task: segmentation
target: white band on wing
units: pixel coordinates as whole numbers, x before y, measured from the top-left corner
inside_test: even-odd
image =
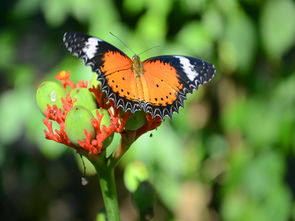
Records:
[[[195,69],[193,65],[191,64],[189,59],[183,56],[173,56],[178,59],[179,59],[179,61],[182,67],[185,74],[186,74],[190,81],[194,81],[194,80],[199,74]]]

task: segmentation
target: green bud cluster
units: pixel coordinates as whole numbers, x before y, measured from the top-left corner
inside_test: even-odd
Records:
[[[91,132],[93,139],[95,135],[95,129],[92,124],[90,120],[97,118],[96,112],[103,115],[101,122],[100,127],[104,126],[109,127],[111,122],[110,116],[107,110],[99,108],[94,96],[87,88],[76,88],[69,91],[71,99],[75,100],[74,104],[72,108],[67,115],[65,121],[65,130],[68,137],[73,144],[78,145],[78,140],[82,141],[82,140],[86,138],[84,131]],[[49,81],[45,81],[39,86],[37,90],[36,97],[37,105],[44,115],[47,108],[47,104],[51,105],[49,106],[57,105],[58,108],[62,108],[63,104],[61,100],[63,98],[65,99],[67,95],[63,87],[55,82]],[[113,133],[104,141],[103,146],[104,148],[111,144],[113,137]]]
[[[95,129],[90,120],[97,118],[97,112],[103,115],[100,125],[102,131],[102,126],[110,127],[111,122],[110,115],[108,111],[99,107],[97,103],[96,99],[93,93],[87,88],[77,88],[66,90],[59,84],[55,82],[49,81],[45,81],[39,86],[36,94],[36,98],[37,104],[42,113],[45,114],[48,105],[52,106],[55,105],[59,108],[63,108],[62,98],[66,99],[67,94],[69,94],[74,103],[72,108],[67,115],[65,121],[65,131],[68,137],[73,144],[78,145],[78,141],[81,141],[86,138],[85,132],[83,131],[91,132],[93,139],[95,135]],[[133,114],[128,119],[126,123],[125,129],[133,131],[137,130],[143,126],[146,122],[146,113],[141,111]],[[104,141],[103,146],[104,148],[111,144],[113,137],[113,133]],[[91,88],[100,84],[94,77],[90,83],[90,88]]]

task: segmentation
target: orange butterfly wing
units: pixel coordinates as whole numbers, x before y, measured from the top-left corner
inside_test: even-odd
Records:
[[[98,80],[101,81],[101,88],[108,98],[114,100],[116,107],[121,107],[125,111],[130,110],[131,112],[142,111],[149,113],[154,117],[158,116],[162,118],[166,116],[172,117],[173,112],[178,112],[180,105],[182,107],[187,93],[191,93],[201,85],[211,80],[215,73],[215,69],[213,65],[201,59],[185,56],[159,56],[148,59],[141,63],[143,70],[137,72],[136,67],[133,71],[134,62],[121,51],[110,44],[100,39],[81,33],[73,32],[65,33],[63,40],[67,49],[74,55],[83,60],[85,64],[91,66],[92,70],[98,74]]]
[[[120,106],[126,111],[127,107],[125,108],[127,100],[134,100],[134,101],[138,100],[138,96],[135,77],[133,72],[131,68],[132,66],[132,61],[127,57],[123,56],[119,53],[115,52],[107,52],[102,59],[103,63],[101,70],[104,74],[104,78],[106,79],[106,87],[109,87],[110,91],[106,90],[108,98],[112,98],[115,102],[117,107]],[[128,110],[132,110],[132,105],[131,102],[128,106]]]

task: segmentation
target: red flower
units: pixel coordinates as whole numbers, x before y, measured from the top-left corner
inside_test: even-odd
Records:
[[[95,132],[94,137],[92,132],[84,130],[85,138],[81,140],[78,140],[78,144],[72,143],[65,130],[65,120],[68,114],[71,110],[76,100],[71,98],[70,93],[67,94],[66,98],[62,98],[62,108],[58,108],[56,104],[51,106],[47,104],[47,108],[45,112],[46,118],[42,121],[48,129],[44,131],[46,139],[52,140],[56,142],[61,143],[88,154],[98,154],[104,151],[103,146],[104,141],[115,132],[119,133],[123,136],[132,132],[125,129],[127,119],[133,115],[130,112],[122,113],[122,111],[116,108],[112,100],[107,100],[104,96],[100,89],[99,85],[88,89],[95,96],[98,106],[107,110],[110,116],[110,122],[109,126],[101,125],[103,114],[96,112],[97,117],[90,120]],[[160,117],[152,118],[150,114],[146,114],[146,123],[136,131],[132,131],[134,135],[131,143],[144,133],[154,129],[160,125],[162,121]],[[68,86],[72,89],[79,88],[87,88],[89,82],[80,81],[76,84],[70,80],[70,72],[62,71],[54,78],[60,81],[65,91]],[[52,125],[52,121],[58,122],[59,129],[53,131]]]

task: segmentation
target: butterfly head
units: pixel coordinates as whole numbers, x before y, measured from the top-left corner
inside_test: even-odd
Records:
[[[140,57],[138,55],[134,55],[132,58],[132,68],[133,72],[137,75],[135,76],[141,76],[139,75],[143,74],[144,71],[143,66],[140,60]]]

